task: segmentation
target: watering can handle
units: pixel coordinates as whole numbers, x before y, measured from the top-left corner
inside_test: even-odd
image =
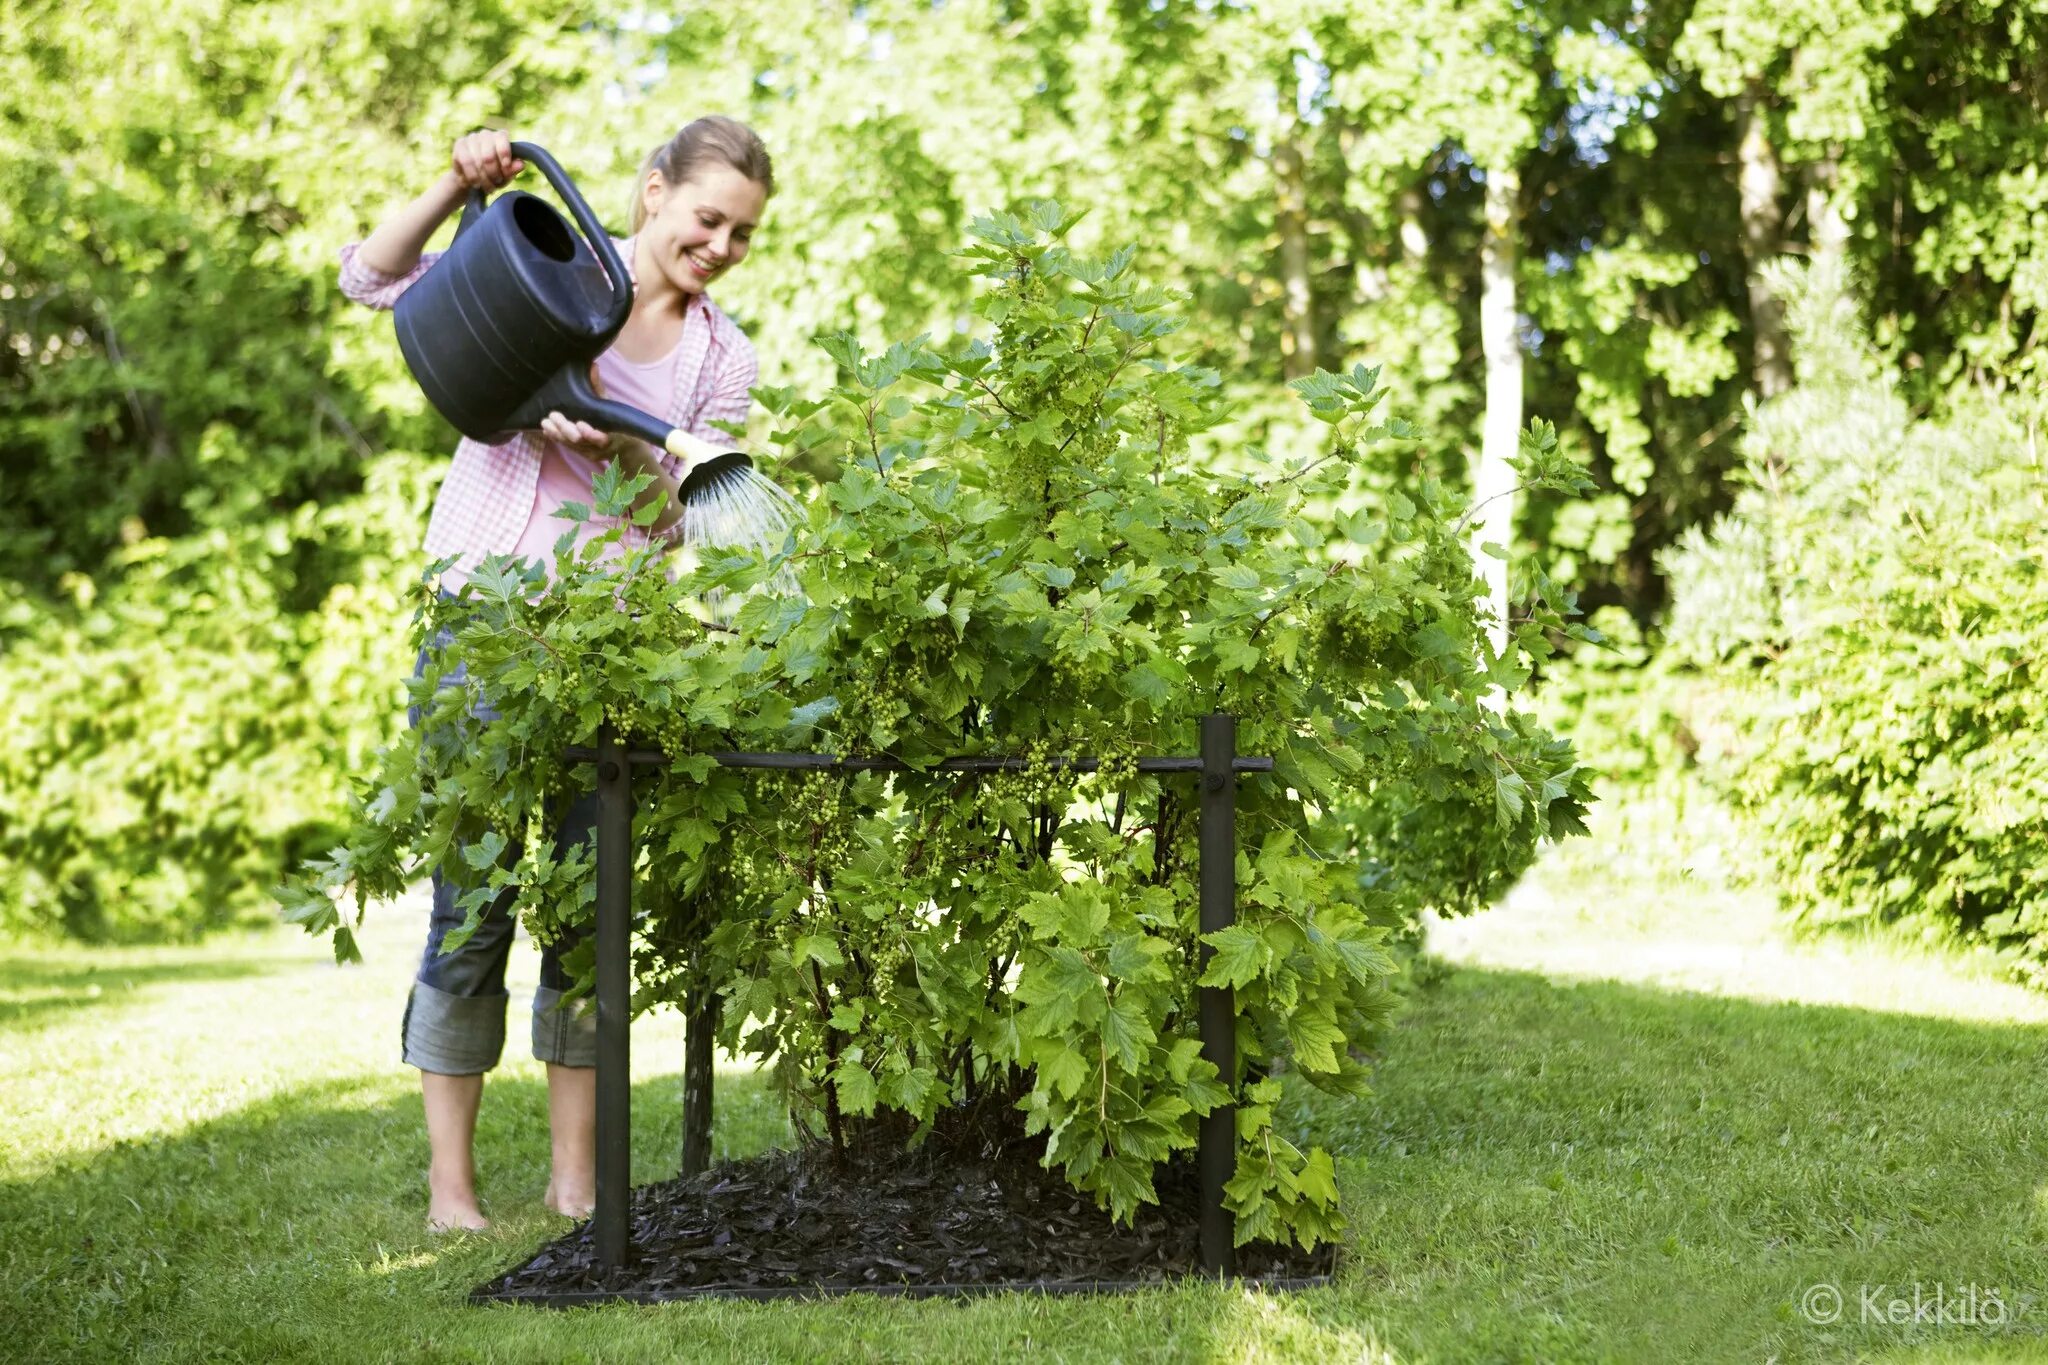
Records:
[[[616,333],[624,324],[633,304],[634,290],[632,279],[610,236],[559,163],[543,149],[529,142],[511,142],[511,154],[537,166],[568,208],[595,253],[612,287],[612,302],[600,328],[605,335]],[[482,191],[472,188],[457,228],[457,237],[481,214],[487,202]]]
[[[472,224],[479,219],[487,206],[487,200],[483,191],[473,187],[468,191],[468,196],[454,235],[458,238],[469,229]]]

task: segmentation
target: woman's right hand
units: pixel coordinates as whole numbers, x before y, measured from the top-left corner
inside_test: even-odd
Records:
[[[452,174],[465,188],[489,192],[501,189],[525,170],[525,163],[512,155],[510,137],[501,131],[483,130],[460,137],[454,144],[452,154]]]

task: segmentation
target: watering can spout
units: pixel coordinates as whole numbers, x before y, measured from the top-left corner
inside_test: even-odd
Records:
[[[751,460],[743,453],[725,445],[704,440],[641,409],[598,395],[583,369],[564,370],[521,409],[521,416],[531,416],[522,426],[537,425],[549,410],[615,434],[635,437],[669,453],[680,461],[678,475],[681,501],[688,503],[706,495],[735,471],[751,467]]]
[[[518,190],[489,201],[474,190],[448,251],[399,298],[394,313],[401,353],[428,400],[465,436],[488,443],[499,443],[517,431],[536,428],[549,411],[663,448],[683,461],[681,497],[686,504],[714,490],[723,478],[752,464],[742,452],[702,441],[640,409],[598,396],[588,380],[591,364],[614,340],[631,311],[634,285],[616,246],[564,170],[545,150],[531,143],[513,142],[511,152],[539,168],[575,217],[578,232],[546,201]]]

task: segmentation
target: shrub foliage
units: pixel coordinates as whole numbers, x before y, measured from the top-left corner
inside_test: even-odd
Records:
[[[107,941],[187,936],[272,910],[269,890],[291,865],[332,841],[348,806],[348,787],[391,731],[404,640],[391,624],[402,613],[412,556],[391,550],[411,540],[433,461],[394,452],[372,463],[362,492],[329,505],[304,504],[288,516],[175,537],[138,535],[100,582],[75,574],[63,580],[69,601],[51,603],[23,594],[0,614],[0,929]],[[310,584],[317,592],[308,609],[294,610],[289,599]],[[217,429],[208,444],[232,452],[234,438]]]
[[[2048,468],[2041,453],[2038,417],[2017,396],[1963,402],[1945,419],[1915,418],[1863,343],[1839,281],[1812,277],[1796,288],[1802,384],[1761,412],[1747,444],[1748,487],[1712,533],[1691,535],[1668,562],[1675,590],[1671,643],[1720,679],[1721,717],[1698,728],[1721,738],[1702,752],[1765,837],[1791,908],[1803,919],[1918,920],[2012,949],[2023,974],[2040,981],[2048,964],[2048,749],[2039,738],[2048,714],[2043,668],[2048,656]]]
[[[824,342],[843,378],[823,399],[765,390],[785,457],[830,460],[839,471],[776,554],[710,554],[671,578],[655,559],[571,563],[545,592],[536,566],[494,565],[455,599],[423,600],[417,631],[452,641],[415,689],[427,721],[388,752],[347,839],[285,894],[292,913],[348,953],[363,906],[438,859],[469,869],[471,913],[507,894],[543,940],[587,926],[593,894],[588,851],[534,838],[551,799],[588,778],[559,757],[607,722],[675,760],[637,788],[636,953],[641,1004],[718,990],[723,1044],[773,1063],[800,1122],[833,1143],[938,1138],[1031,1152],[1121,1216],[1152,1197],[1155,1166],[1194,1144],[1198,1117],[1236,1091],[1243,1153],[1228,1194],[1243,1237],[1327,1238],[1339,1224],[1330,1156],[1291,1144],[1273,1125],[1277,1062],[1326,1089],[1359,1094],[1367,1078],[1351,1047],[1389,1010],[1387,930],[1425,904],[1458,905],[1470,888],[1420,880],[1386,846],[1400,826],[1346,815],[1381,803],[1457,821],[1483,856],[1513,865],[1539,840],[1576,828],[1588,793],[1570,751],[1507,703],[1564,619],[1539,592],[1504,658],[1489,653],[1455,499],[1426,477],[1377,508],[1344,510],[1366,464],[1410,450],[1412,432],[1381,417],[1376,373],[1316,374],[1296,386],[1331,434],[1325,453],[1287,466],[1195,467],[1184,443],[1222,418],[1216,375],[1166,359],[1172,300],[1129,276],[1129,251],[1094,260],[1069,252],[1058,205],[980,220],[965,267],[994,281],[976,304],[994,338],[940,349],[921,338],[868,355],[845,335]],[[1239,751],[1274,756],[1276,772],[1240,784],[1239,923],[1206,939],[1215,956],[1202,972],[1193,879],[1196,793],[1187,778],[1138,776],[1138,754],[1193,752],[1200,715],[1218,707],[1240,717]],[[955,752],[1025,755],[1023,771],[985,775],[767,774],[718,768],[707,754],[729,748],[896,755],[920,767]],[[1221,1077],[1198,1055],[1197,981],[1235,987],[1244,1077]],[[1550,444],[1528,444],[1531,478],[1570,483]],[[1103,771],[1084,776],[1051,761],[1077,752],[1104,756]],[[632,491],[608,476],[596,489],[601,511]]]

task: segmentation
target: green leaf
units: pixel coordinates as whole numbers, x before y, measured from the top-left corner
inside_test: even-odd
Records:
[[[1342,1029],[1323,1011],[1312,1010],[1296,1013],[1285,1020],[1285,1031],[1291,1042],[1295,1059],[1306,1070],[1312,1072],[1336,1072],[1339,1068],[1337,1049],[1343,1046],[1346,1040]]]
[[[1201,936],[1214,950],[1214,955],[1199,980],[1200,985],[1238,988],[1247,985],[1266,969],[1271,959],[1271,950],[1257,930],[1249,925],[1241,923]]]
[[[864,512],[875,505],[883,495],[885,487],[880,477],[871,469],[863,465],[855,464],[844,467],[839,478],[831,487],[830,496],[833,503],[843,511],[852,514]]]
[[[496,869],[505,858],[508,842],[502,834],[495,829],[485,831],[481,838],[462,847],[462,860],[473,870],[487,872]]]
[[[1076,1050],[1066,1047],[1054,1047],[1047,1050],[1036,1064],[1040,1085],[1061,1099],[1070,1099],[1077,1095],[1090,1075],[1089,1065]]]
[[[1142,933],[1116,935],[1111,941],[1106,962],[1108,974],[1119,981],[1132,984],[1165,978],[1168,974],[1162,960],[1175,950],[1165,941]]]
[[[1361,984],[1372,986],[1384,981],[1394,972],[1394,963],[1391,957],[1375,943],[1353,936],[1333,938],[1331,945],[1349,974]]]
[[[1166,706],[1187,680],[1186,669],[1176,660],[1163,656],[1154,656],[1124,673],[1119,680],[1119,687],[1127,695],[1159,708]]]
[[[1501,829],[1510,829],[1519,820],[1525,808],[1526,785],[1519,775],[1510,771],[1499,774],[1494,785],[1496,822]]]
[[[1104,1015],[1101,1030],[1102,1041],[1126,1072],[1135,1073],[1139,1071],[1149,1048],[1156,1039],[1156,1034],[1137,1003],[1129,995],[1119,994]]]
[[[1078,1024],[1091,1024],[1099,1017],[1105,1000],[1104,984],[1084,957],[1072,948],[1054,945],[1025,967],[1018,980],[1017,995],[1030,1006],[1025,1017],[1038,1036],[1051,1036]]]
[[[915,1115],[925,1115],[931,1101],[938,1089],[936,1073],[929,1066],[918,1066],[899,1072],[885,1073],[880,1084],[881,1100],[903,1111]]]
[[[1295,1177],[1303,1195],[1325,1205],[1336,1206],[1338,1199],[1333,1163],[1327,1151],[1317,1146],[1308,1152],[1301,1171]]]
[[[856,1116],[873,1114],[878,1096],[878,1089],[874,1076],[862,1065],[848,1059],[840,1063],[831,1073],[831,1081],[837,1091],[841,1108],[845,1113]]]
[[[801,935],[794,942],[791,952],[792,958],[799,966],[807,962],[814,962],[823,967],[839,967],[844,965],[845,960],[839,947],[832,937],[822,934]]]

